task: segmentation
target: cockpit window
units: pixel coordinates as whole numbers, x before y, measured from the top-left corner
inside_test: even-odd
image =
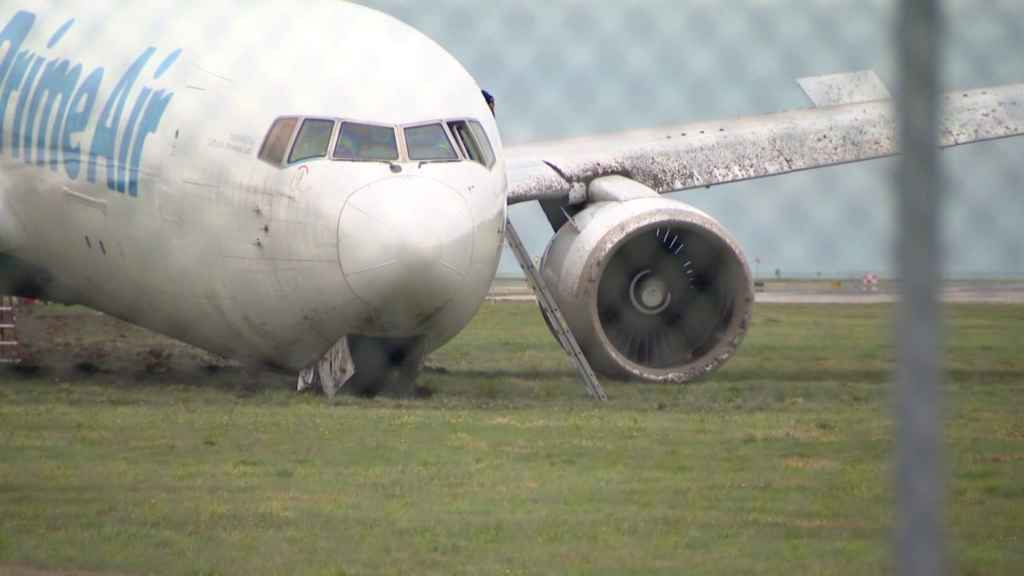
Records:
[[[409,159],[415,161],[442,160],[458,160],[458,155],[445,130],[441,124],[431,124],[427,125],[410,127],[404,129]]]
[[[484,129],[479,121],[471,120],[469,123],[473,133],[475,135],[478,142],[486,164],[488,168],[492,167],[495,161],[495,154]]]
[[[495,151],[481,122],[471,119],[438,120],[429,123],[398,126],[347,121],[340,118],[324,118],[291,116],[277,118],[268,132],[258,154],[259,158],[281,169],[295,163],[328,156],[332,159],[344,160],[396,162],[450,161],[471,160],[492,170],[496,161]],[[402,129],[403,145],[400,149],[397,129]]]
[[[449,122],[448,125],[462,149],[463,154],[466,158],[486,166],[488,165],[480,148],[475,139],[467,122],[461,120]]]
[[[287,152],[287,148],[295,128],[298,122],[298,118],[279,118],[272,126],[259,153],[259,158],[275,165],[281,165]]]
[[[399,159],[399,154],[395,132],[393,127],[347,122],[343,122],[333,157],[337,159],[393,161]]]
[[[314,158],[325,157],[328,151],[335,121],[318,119],[305,119],[302,124],[289,157],[289,163],[293,163]]]

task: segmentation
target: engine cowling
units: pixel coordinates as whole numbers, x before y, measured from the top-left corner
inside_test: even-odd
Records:
[[[683,383],[708,374],[726,362],[744,339],[750,324],[754,305],[754,289],[749,266],[740,246],[727,230],[707,214],[686,204],[663,197],[643,197],[620,201],[604,201],[591,204],[560,228],[544,253],[540,271],[593,370],[606,377],[660,382]]]

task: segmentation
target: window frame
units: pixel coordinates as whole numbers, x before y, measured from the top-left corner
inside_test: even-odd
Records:
[[[258,159],[272,166],[280,168],[285,166],[285,161],[290,155],[296,137],[304,117],[300,115],[284,115],[275,118],[266,132],[257,155]],[[264,151],[270,141],[270,137],[275,127],[284,120],[295,120],[296,122],[291,131],[291,133],[284,148],[284,153],[280,161],[276,163],[272,160],[264,156]]]
[[[428,163],[454,163],[466,161],[481,165],[491,171],[497,163],[497,154],[488,134],[480,120],[467,117],[441,118],[405,124],[394,124],[357,120],[352,118],[288,114],[274,118],[264,136],[257,154],[257,159],[270,165],[282,169],[297,164],[323,159],[333,161],[379,163],[391,164],[400,163],[417,163],[421,165]],[[397,154],[395,159],[345,158],[334,156],[345,123],[390,129],[394,135]],[[440,124],[453,148],[456,158],[416,160],[411,158],[406,137],[406,129],[419,127]],[[295,160],[291,159],[299,135],[306,121],[324,121],[333,123],[327,154]],[[274,128],[281,122],[286,120],[294,120],[295,124],[286,143],[284,156],[277,163],[263,156]],[[459,124],[464,125],[471,144],[481,157],[478,161],[471,157],[464,141],[453,126]],[[486,141],[482,144],[475,125],[481,131]]]
[[[478,164],[486,169],[490,170],[495,163],[492,159],[491,166],[487,164],[486,159],[481,146],[474,132],[470,123],[472,119],[466,118],[453,118],[444,120],[444,124],[448,127],[458,146],[463,156],[464,160]],[[469,151],[464,148],[465,144],[462,137],[458,136],[456,131],[452,125],[460,123],[464,124],[468,132],[468,136],[478,152],[480,153],[481,159],[479,160],[474,159],[470,156]],[[493,146],[491,147],[493,157]]]
[[[289,166],[314,160],[328,158],[332,150],[332,144],[336,143],[339,127],[339,120],[335,118],[316,116],[299,116],[300,120],[290,141],[287,156],[283,166]],[[318,156],[313,156],[296,160],[292,159],[299,136],[306,122],[310,121],[323,121],[332,123],[331,133],[328,142],[327,149],[324,155]]]
[[[404,132],[400,129],[403,126],[398,125],[341,118],[342,119],[335,119],[336,123],[335,131],[332,135],[332,139],[327,158],[332,161],[349,162],[355,162],[386,163],[390,164],[403,162],[407,157],[403,148]],[[385,128],[390,128],[395,137],[395,142],[397,158],[393,159],[344,158],[336,157],[337,146],[345,123]]]
[[[480,121],[475,119],[464,119],[470,128],[470,131],[473,135],[482,151],[486,150],[485,156],[491,157],[486,165],[489,170],[493,169],[497,162],[497,154],[491,141],[486,129]],[[481,144],[479,136],[473,126],[478,127],[485,141]]]
[[[449,163],[460,162],[466,159],[463,154],[460,146],[447,124],[448,120],[438,119],[429,121],[404,124],[398,126],[402,141],[403,149],[403,160],[414,162],[421,164],[426,163]],[[456,158],[446,159],[428,159],[420,160],[412,159],[405,134],[405,130],[411,128],[416,128],[431,125],[440,125],[453,149]]]

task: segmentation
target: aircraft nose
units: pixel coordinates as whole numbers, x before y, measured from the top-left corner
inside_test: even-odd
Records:
[[[343,273],[355,294],[368,304],[391,313],[428,313],[447,303],[461,286],[472,260],[473,226],[472,215],[464,198],[452,188],[436,180],[419,177],[392,177],[366,186],[352,195],[342,210],[339,223],[339,254]]]

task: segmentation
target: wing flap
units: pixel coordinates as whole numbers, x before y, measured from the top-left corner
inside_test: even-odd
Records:
[[[615,174],[627,176],[661,193],[702,187],[890,156],[899,152],[892,99],[786,112],[708,123],[689,124],[507,148],[510,203],[568,196],[573,183],[586,183],[603,176]],[[939,145],[945,147],[1024,134],[1024,83],[1007,86],[946,94]]]
[[[890,99],[891,95],[881,80],[874,71],[869,70],[803,78],[796,81],[815,107],[826,107]]]
[[[517,161],[509,159],[506,166],[509,204],[527,200],[558,199],[567,196],[571,187],[570,183],[549,164],[539,159],[526,159]]]

